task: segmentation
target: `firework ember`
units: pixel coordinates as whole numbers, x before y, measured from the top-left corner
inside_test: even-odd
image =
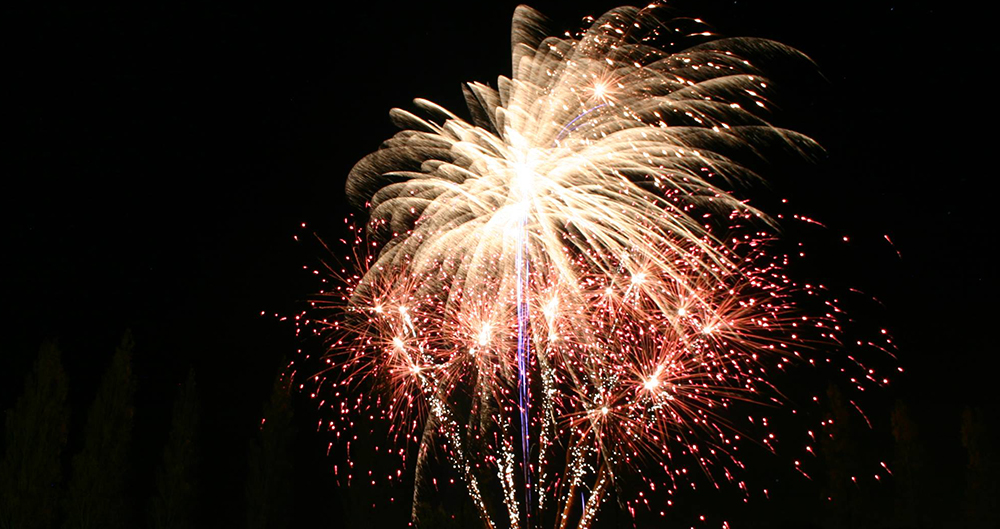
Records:
[[[354,167],[347,181],[348,196],[371,215],[355,242],[358,266],[332,303],[340,312],[328,319],[329,369],[315,380],[332,380],[344,415],[364,411],[390,422],[401,444],[416,443],[416,474],[424,475],[431,446],[448,456],[486,527],[589,527],[605,501],[629,479],[654,489],[675,487],[692,470],[713,479],[738,475],[740,432],[729,410],[743,402],[779,403],[770,375],[791,363],[808,362],[837,336],[835,314],[809,314],[795,300],[815,288],[798,284],[784,273],[785,256],[766,253],[777,224],[733,193],[733,188],[759,177],[748,168],[766,145],[807,154],[817,148],[810,138],[765,122],[770,84],[754,61],[801,53],[770,40],[712,38],[698,20],[662,20],[657,9],[624,7],[609,11],[576,35],[545,37],[539,13],[522,6],[513,14],[511,78],[500,77],[495,88],[475,82],[465,86],[469,122],[430,101],[416,99],[417,114],[395,108],[390,115],[402,130]],[[694,38],[701,43],[672,53],[658,47]],[[361,383],[375,389],[371,395],[345,397]]]

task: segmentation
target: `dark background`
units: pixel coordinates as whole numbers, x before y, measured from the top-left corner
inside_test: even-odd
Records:
[[[319,285],[303,267],[314,267],[323,255],[317,245],[292,241],[313,231],[329,241],[344,237],[345,175],[357,160],[394,132],[386,112],[421,96],[463,113],[460,83],[509,73],[509,22],[514,2],[334,5],[144,2],[124,5],[33,2],[5,4],[0,15],[0,174],[4,185],[0,194],[0,409],[12,406],[43,338],[58,338],[68,370],[76,430],[123,331],[134,331],[139,385],[136,403],[135,475],[147,475],[158,464],[173,396],[189,367],[196,369],[204,415],[204,482],[214,492],[204,517],[216,524],[240,515],[246,447],[281,359],[313,345],[296,340],[292,326],[273,317],[295,315]],[[792,236],[815,239],[821,257],[809,274],[876,296],[884,307],[863,313],[894,333],[905,374],[894,378],[889,398],[905,398],[916,411],[927,436],[944,446],[956,443],[960,410],[971,405],[995,410],[994,369],[995,266],[988,252],[994,244],[994,174],[989,169],[995,87],[984,78],[993,67],[995,49],[976,21],[984,15],[955,2],[692,2],[677,4],[727,36],[767,36],[809,54],[824,75],[785,80],[787,99],[773,121],[815,137],[828,151],[818,162],[778,173],[768,193],[792,199],[792,210],[820,220],[830,228],[820,232],[790,230]],[[329,475],[325,438],[303,434],[295,502],[297,521],[338,520],[350,501]],[[582,16],[613,7],[614,3],[533,3],[553,20],[553,29],[576,29]],[[306,431],[314,424],[304,400],[298,413]],[[136,478],[136,497],[152,492],[149,481]],[[944,464],[962,465],[958,454],[941,452]],[[843,235],[852,242],[833,245]]]

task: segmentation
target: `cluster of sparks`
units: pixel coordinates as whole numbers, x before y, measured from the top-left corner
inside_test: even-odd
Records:
[[[371,214],[355,241],[355,265],[319,305],[338,308],[320,329],[330,341],[327,370],[314,378],[338,399],[334,407],[346,417],[361,412],[387,420],[400,443],[416,445],[417,480],[425,473],[429,451],[442,450],[461,479],[485,527],[590,527],[602,503],[626,482],[638,480],[644,490],[675,489],[693,467],[706,475],[738,482],[740,433],[730,410],[741,402],[780,403],[771,375],[790,363],[813,362],[841,335],[834,304],[821,314],[805,313],[796,300],[818,289],[786,276],[787,257],[766,252],[776,233],[771,220],[726,189],[757,177],[743,165],[766,144],[805,152],[815,147],[808,137],[769,125],[760,115],[767,107],[768,81],[751,61],[758,56],[799,54],[779,44],[757,39],[714,39],[672,54],[650,44],[703,32],[697,20],[662,21],[654,9],[617,8],[594,20],[580,34],[545,37],[537,12],[523,6],[515,12],[512,33],[513,76],[498,79],[497,88],[473,82],[464,89],[472,120],[467,121],[426,100],[414,101],[427,117],[396,109],[390,114],[402,130],[354,167],[347,182],[348,196]],[[857,384],[883,382],[862,368]],[[648,500],[627,498],[629,508]]]

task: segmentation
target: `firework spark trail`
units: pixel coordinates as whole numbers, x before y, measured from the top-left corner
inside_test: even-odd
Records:
[[[379,414],[420,444],[416,473],[423,476],[428,443],[443,443],[454,470],[462,477],[485,526],[590,526],[604,501],[640,461],[653,461],[665,471],[667,488],[688,472],[680,460],[731,479],[739,433],[726,413],[737,402],[779,402],[770,375],[792,361],[805,360],[812,343],[837,342],[835,316],[801,314],[793,295],[816,288],[798,285],[781,271],[785,258],[763,252],[773,235],[770,219],[724,189],[758,177],[740,162],[754,162],[766,144],[804,154],[816,145],[800,134],[770,126],[760,115],[767,110],[769,83],[750,59],[802,58],[801,54],[777,43],[756,39],[711,39],[692,20],[663,21],[653,9],[619,8],[608,12],[576,36],[545,37],[537,12],[523,6],[515,12],[512,30],[512,77],[499,77],[496,89],[476,82],[464,87],[472,123],[425,99],[413,102],[428,118],[395,108],[390,115],[402,130],[355,166],[348,178],[347,195],[371,216],[358,243],[367,253],[344,293],[343,328],[354,338],[334,340],[329,361],[350,382],[368,378],[385,391]],[[695,35],[705,42],[672,54],[652,44]],[[493,483],[503,494],[487,494]]]
[[[532,507],[531,494],[530,453],[528,365],[530,361],[530,344],[528,334],[528,279],[530,271],[529,263],[525,256],[526,249],[525,236],[525,226],[528,218],[524,218],[518,230],[518,236],[516,261],[517,275],[517,309],[518,331],[517,343],[518,383],[518,403],[520,410],[521,432],[521,445],[525,488],[524,493],[527,522],[529,528]]]
[[[528,163],[522,163],[515,169],[518,173],[514,176],[521,182],[512,198],[517,201],[513,230],[516,236],[514,265],[516,278],[516,299],[517,339],[516,350],[518,407],[520,424],[520,444],[522,459],[522,474],[524,482],[523,494],[526,526],[531,527],[532,495],[530,457],[530,428],[529,415],[530,403],[529,368],[531,356],[531,347],[529,335],[529,285],[530,269],[527,226],[530,214],[530,203],[532,196],[530,189],[536,177]]]

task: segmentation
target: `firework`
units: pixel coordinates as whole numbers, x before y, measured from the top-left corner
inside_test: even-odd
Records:
[[[464,87],[470,122],[427,100],[414,101],[420,115],[395,108],[390,115],[402,130],[354,167],[347,181],[348,196],[371,216],[356,240],[358,270],[350,274],[327,333],[333,344],[327,359],[339,396],[366,380],[378,398],[342,399],[342,413],[374,408],[402,441],[417,443],[416,474],[422,476],[432,445],[446,453],[487,527],[589,527],[603,502],[628,479],[674,487],[692,465],[707,475],[730,477],[741,465],[735,450],[741,436],[728,415],[735,402],[779,402],[768,373],[808,357],[814,337],[832,340],[833,316],[805,314],[793,300],[804,290],[782,272],[784,258],[766,253],[774,222],[731,192],[757,176],[747,167],[765,146],[811,152],[815,143],[801,134],[771,126],[764,118],[771,86],[754,61],[801,54],[776,42],[756,39],[714,39],[697,20],[662,20],[655,9],[618,8],[603,14],[577,35],[546,37],[537,12],[522,6],[513,14],[512,77],[499,77],[496,89],[476,82]],[[694,38],[702,43],[673,53],[658,46]],[[662,480],[640,469],[661,469]]]

